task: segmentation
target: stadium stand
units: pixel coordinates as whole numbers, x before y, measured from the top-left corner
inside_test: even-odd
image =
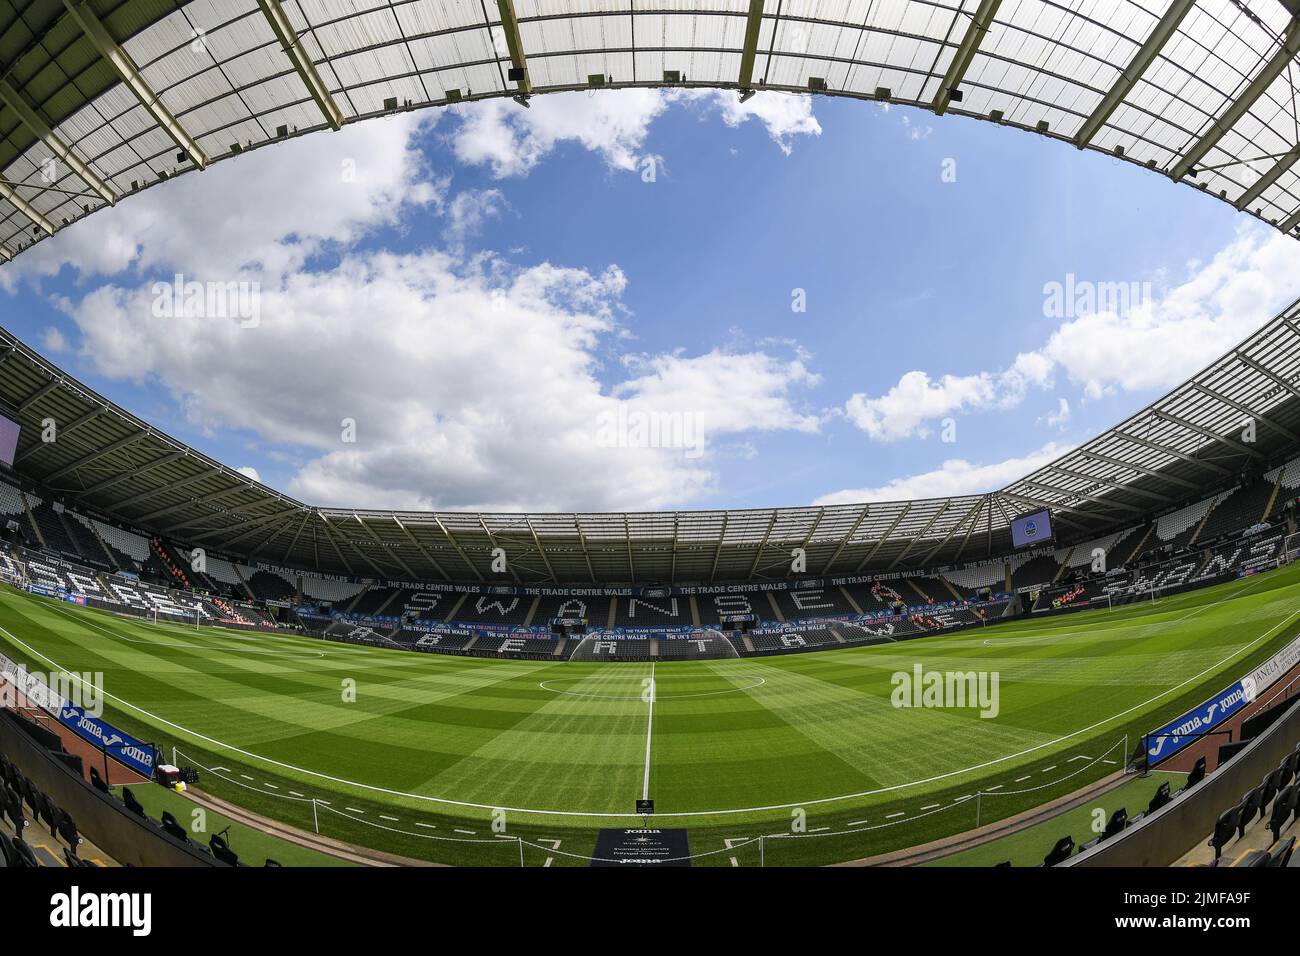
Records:
[[[855,610],[838,587],[815,587],[771,592],[781,613],[786,621],[854,614]]]
[[[1051,583],[1055,578],[1060,567],[1055,555],[1049,554],[1031,558],[1013,567],[1012,578],[1012,586],[1014,590],[1019,591],[1027,588],[1042,587]]]
[[[455,611],[455,620],[460,622],[522,625],[526,624],[535,599],[525,596],[510,594],[469,594]]]
[[[644,626],[682,626],[691,625],[690,598],[685,596],[648,597],[633,596],[617,598],[615,624],[622,627]]]
[[[1265,520],[1265,511],[1273,497],[1277,479],[1283,469],[1279,468],[1230,492],[1211,510],[1196,540],[1197,546],[1211,545],[1224,538]]]
[[[547,625],[553,619],[586,620],[593,626],[606,626],[609,616],[611,598],[603,596],[592,596],[576,593],[568,596],[544,596],[540,598],[532,617],[532,623],[539,625]]]

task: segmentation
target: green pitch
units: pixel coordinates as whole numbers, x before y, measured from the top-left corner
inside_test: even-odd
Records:
[[[147,623],[0,589],[0,648],[36,671],[100,672],[108,719],[202,770],[201,789],[299,827],[412,857],[464,864],[586,865],[599,829],[639,826],[633,801],[647,795],[656,802],[655,827],[687,829],[695,865],[786,865],[848,860],[927,842],[1049,801],[1119,769],[1143,732],[1184,711],[1273,653],[1300,630],[1300,565],[1168,599],[878,646],[740,660],[630,664],[561,663],[463,658],[339,644],[314,639]],[[986,719],[976,707],[894,707],[894,674],[924,671],[997,674],[997,714]]]

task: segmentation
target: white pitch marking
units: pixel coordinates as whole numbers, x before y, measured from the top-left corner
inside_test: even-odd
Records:
[[[1022,782],[1030,779],[1030,775],[1026,775],[1015,779],[1016,783]]]
[[[853,821],[846,825],[849,827],[856,827],[868,824],[871,821],[865,820],[860,821]]]
[[[252,781],[255,779],[250,776],[243,774],[239,774],[240,778],[247,780]]]
[[[1044,773],[1049,772],[1056,769],[1056,765],[1052,765],[1043,769],[1039,772]]]
[[[437,829],[436,825],[427,824],[427,823],[418,822],[414,824],[417,826],[428,829]]]
[[[678,811],[660,814],[667,817],[688,817],[757,812],[856,799],[932,783],[981,770],[1045,749],[1115,721],[1168,696],[1239,657],[1299,616],[1300,609],[1290,613],[1255,638],[1235,648],[1227,657],[1143,702],[1086,726],[1018,752],[1007,754],[967,767],[908,782],[850,794],[765,806],[694,811]],[[493,810],[497,805],[406,792],[351,780],[300,767],[255,753],[185,727],[111,693],[103,692],[104,697],[157,722],[205,743],[281,768],[331,782],[345,784],[376,793],[448,805]],[[589,818],[627,818],[635,814],[612,812],[596,812],[512,807],[513,812]],[[57,669],[65,672],[69,670],[0,626],[0,634]],[[1259,575],[1249,584],[1233,593],[1233,598],[1269,577]],[[1204,609],[1222,602],[1200,606]]]
[[[288,791],[289,795],[296,797],[303,797],[304,795],[295,791]]]
[[[364,815],[364,811],[357,808],[345,807],[344,809],[350,812],[354,812],[355,813]]]
[[[807,832],[812,833],[821,832],[829,830],[829,826],[824,826],[820,827],[814,828],[808,830]]]
[[[903,811],[898,812],[886,815],[886,819],[892,819],[898,817],[905,816]]]
[[[655,676],[655,663],[652,661],[652,671],[650,676],[648,717],[643,786],[643,799],[649,799],[649,785],[651,761],[652,730],[653,720],[653,710],[656,693]]]
[[[1077,755],[1069,758],[1067,762],[1072,762],[1080,760],[1090,760],[1091,758],[1086,755]]]
[[[267,782],[263,784],[268,788],[274,790],[278,790],[279,787],[271,783]]]
[[[472,831],[463,829],[456,828],[453,832],[454,832],[466,835],[476,835],[476,831]]]
[[[379,814],[380,818],[386,820],[394,822],[399,822],[399,818],[383,814]]]
[[[539,838],[538,843],[548,843],[551,845],[553,850],[558,850],[562,841],[558,839],[550,840],[552,839]],[[550,867],[554,860],[554,856],[548,856],[543,864],[543,867]]]
[[[930,810],[935,809],[942,805],[938,804],[930,804],[932,805],[927,805],[920,808],[922,812]]]
[[[994,786],[984,788],[984,792],[989,792],[998,790],[1003,787],[1002,783]]]

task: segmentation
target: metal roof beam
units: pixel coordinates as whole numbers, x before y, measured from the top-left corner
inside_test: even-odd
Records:
[[[344,124],[344,117],[328,88],[320,76],[311,57],[307,53],[278,0],[258,0],[258,4],[285,52],[330,127],[336,131]]]
[[[890,537],[893,532],[910,511],[913,502],[907,502],[894,521],[877,542],[875,546],[856,567],[855,573],[860,573],[865,566],[873,559],[875,555]]]
[[[859,514],[830,557],[820,573],[825,576],[848,545],[861,524],[866,518],[870,511],[870,504],[863,504]]]
[[[1289,440],[1295,442],[1300,442],[1300,436],[1270,419],[1265,415],[1249,408],[1210,388],[1198,382],[1193,382],[1192,387],[1282,435]]]
[[[48,235],[53,235],[57,227],[17,193],[15,189],[0,179],[0,197],[6,200],[35,225]]]
[[[1234,206],[1240,211],[1244,211],[1296,163],[1300,158],[1300,144],[1297,144],[1279,158],[1269,170],[1258,178],[1238,199]]]
[[[1241,363],[1273,382],[1296,398],[1300,398],[1300,387],[1286,380],[1276,373],[1238,350],[1232,354]]]
[[[1023,480],[1022,484],[1068,498],[1078,498],[1106,506],[1134,512],[1140,512],[1144,509],[1127,504],[1088,494],[1083,492],[1065,489],[1036,480],[1028,478]]]
[[[1002,0],[982,0],[947,70],[932,104],[935,114],[942,116],[954,98],[955,93],[960,96],[958,89],[985,35],[992,24],[1000,6]]]
[[[1077,453],[1083,456],[1098,461],[1109,464],[1153,478],[1177,484],[1189,489],[1195,490],[1200,487],[1194,482],[1177,476],[1169,475],[1157,470],[1129,462],[1100,453],[1084,449]]]
[[[764,6],[764,0],[750,0],[742,52],[738,83],[743,100],[753,94],[753,70],[756,57],[758,40],[761,31]]]
[[[1073,141],[1078,148],[1082,149],[1089,145],[1110,117],[1125,99],[1166,45],[1195,4],[1195,0],[1174,0],[1142,46],[1129,63],[1103,99],[1076,134]]]
[[[119,450],[140,441],[149,436],[149,432],[141,431],[113,442],[97,451],[85,456],[62,468],[48,475],[42,477],[42,482],[46,484],[52,483],[63,477]]]
[[[99,51],[101,55],[115,70],[124,83],[144,108],[198,169],[204,169],[209,161],[207,155],[162,102],[156,93],[143,78],[138,68],[131,58],[113,38],[94,12],[87,0],[64,0],[64,4],[90,41]]]
[[[1212,124],[1196,143],[1192,145],[1170,172],[1171,179],[1182,180],[1211,149],[1240,121],[1271,85],[1290,65],[1300,51],[1300,15],[1293,16],[1286,28],[1284,41],[1242,92]]]
[[[1047,465],[1044,470],[1067,477],[1079,480],[1083,480],[1119,491],[1140,495],[1157,501],[1161,503],[1170,503],[1173,499],[1168,496],[1133,486],[1119,483],[1054,465]]]
[[[518,20],[515,12],[513,0],[497,0],[503,28],[513,68],[522,74],[517,78],[518,97],[516,97],[523,105],[527,105],[527,98],[531,93],[531,82],[528,76],[528,69],[519,30]]]
[[[51,153],[62,161],[97,194],[110,205],[115,205],[119,197],[116,192],[51,129],[48,124],[13,86],[4,78],[0,77],[0,98],[16,115],[29,132],[42,142]]]
[[[1211,462],[1193,457],[1175,448],[1132,435],[1117,428],[1112,430],[1111,435],[1122,440],[1169,456],[1220,474],[1226,476],[1232,474],[1229,470]],[[1191,483],[1189,487],[1198,487]]]
[[[397,526],[429,562],[437,573],[442,576],[444,580],[451,581],[450,577],[433,556],[418,540],[408,528],[403,524],[398,516],[394,514],[393,519]]]
[[[1157,410],[1153,412],[1154,416],[1160,419],[1179,426],[1202,436],[1226,445],[1239,451],[1244,454],[1257,458],[1265,457],[1260,452],[1210,429],[1166,412]]]

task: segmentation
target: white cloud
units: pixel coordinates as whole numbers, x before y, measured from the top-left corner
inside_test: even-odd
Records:
[[[64,265],[73,265],[83,278],[114,275],[128,269],[150,272],[172,267],[204,282],[232,277],[238,271],[276,276],[301,268],[310,256],[333,244],[347,244],[366,231],[399,223],[404,212],[439,201],[446,184],[436,184],[426,172],[416,138],[438,114],[402,114],[390,119],[345,127],[342,131],[288,140],[154,187],[45,240],[0,271],[0,283],[11,289],[18,281],[56,274]]]
[[[963,376],[945,375],[934,381],[923,371],[908,371],[883,396],[873,397],[860,393],[853,394],[843,408],[849,420],[875,440],[888,442],[910,437],[928,436],[930,423],[961,412],[998,407],[1010,407],[1018,404],[1031,386],[1042,386],[1050,380],[1050,363],[1033,354],[1022,354],[1004,371],[997,373],[980,373]]]
[[[812,504],[823,505],[933,498],[982,493],[997,490],[1049,463],[1069,451],[1073,446],[1052,442],[1027,455],[988,464],[978,464],[962,459],[947,459],[938,469],[896,479],[883,486],[841,490],[818,498]]]
[[[42,346],[45,352],[55,354],[62,353],[68,350],[69,346],[63,332],[56,327],[51,326],[46,329],[42,337]]]
[[[1273,317],[1280,308],[1300,294],[1300,243],[1274,231],[1246,225],[1229,245],[1200,267],[1185,281],[1153,302],[1144,302],[1122,315],[1109,312],[1080,316],[1060,324],[1039,354],[1061,369],[1091,397],[1115,390],[1130,391],[1172,387],[1202,368]]]
[[[489,100],[455,108],[460,121],[449,137],[457,159],[471,165],[489,165],[497,178],[526,175],[562,142],[576,142],[589,151],[599,153],[610,168],[626,171],[635,169],[651,123],[668,108],[668,100],[660,91],[644,89],[546,95],[533,98],[526,109],[511,101]]]
[[[261,482],[261,478],[257,469],[252,466],[243,466],[235,469],[237,472],[254,481]]]
[[[762,92],[741,104],[735,91],[632,89],[556,94],[532,98],[528,110],[506,100],[485,101],[456,108],[461,123],[448,135],[458,160],[471,165],[488,165],[497,179],[526,175],[562,143],[572,142],[600,155],[611,170],[633,171],[651,156],[644,149],[651,124],[674,104],[694,105],[707,115],[716,112],[726,125],[735,128],[752,119],[763,125],[771,138],[788,156],[795,136],[821,134],[821,127],[813,113],[811,96]]]
[[[1050,427],[1064,429],[1071,419],[1072,413],[1069,401],[1064,397],[1059,397],[1057,410],[1037,419],[1040,424],[1044,422]]]
[[[405,223],[415,212],[445,219],[443,235],[468,233],[503,207],[497,189],[450,196],[448,182],[430,176],[415,145],[418,125],[396,123],[361,123],[344,138],[312,137],[327,150],[316,162],[295,162],[280,149],[254,152],[229,165],[257,188],[220,193],[221,220],[242,225],[201,230],[169,210],[199,201],[198,177],[185,177],[98,215],[65,234],[25,274],[38,278],[81,256],[89,242],[117,236],[120,257],[91,258],[83,275],[130,266],[112,282],[55,303],[77,323],[80,357],[100,375],[161,385],[195,426],[208,430],[245,429],[300,464],[285,490],[315,505],[534,510],[612,509],[680,506],[713,489],[717,477],[709,462],[746,433],[763,430],[814,430],[818,419],[800,410],[799,393],[817,384],[806,357],[790,347],[634,356],[609,377],[600,359],[621,341],[625,276],[615,265],[598,272],[543,263],[524,268],[489,253],[467,260],[455,244],[398,255],[357,246],[381,228]],[[153,280],[169,281],[174,271],[229,280],[252,277],[261,283],[257,326],[244,328],[239,318],[165,314],[154,308]],[[626,409],[691,415],[706,426],[705,441],[696,457],[679,445],[601,444],[602,424]],[[349,156],[360,172],[340,209],[322,212],[319,192]],[[356,442],[343,441],[343,419],[355,420]],[[309,254],[325,249],[335,254],[313,261]]]
[[[1112,391],[1136,391],[1171,388],[1241,341],[1300,293],[1300,244],[1272,230],[1247,225],[1207,264],[1192,263],[1195,269],[1185,281],[1160,295],[1139,302],[1122,314],[1112,311],[1078,315],[1061,321],[1040,349],[1021,353],[1006,370],[934,378],[919,369],[904,373],[896,384],[879,397],[856,392],[844,405],[846,417],[876,441],[928,436],[932,424],[947,415],[1016,407],[1032,389],[1051,387],[1059,370],[1091,399]],[[1069,407],[1063,404],[1047,423],[1062,426],[1068,419]]]
[[[807,94],[787,94],[769,91],[759,92],[742,104],[734,91],[724,90],[682,92],[691,99],[716,109],[729,127],[738,127],[752,118],[765,127],[772,140],[788,155],[792,152],[794,135],[821,135],[822,129],[813,112],[813,98]]]

